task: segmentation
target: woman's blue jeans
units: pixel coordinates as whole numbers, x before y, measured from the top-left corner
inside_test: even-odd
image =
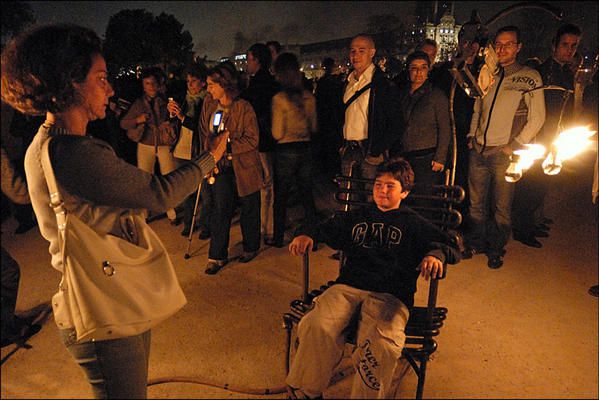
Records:
[[[136,336],[102,341],[92,341],[81,343],[76,343],[76,334],[74,329],[61,329],[59,334],[68,351],[84,371],[91,386],[96,399],[138,399],[147,397],[147,383],[151,334],[150,330]]]

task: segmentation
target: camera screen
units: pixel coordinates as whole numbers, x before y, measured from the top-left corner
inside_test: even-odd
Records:
[[[214,116],[213,125],[213,127],[217,127],[220,125],[222,117],[222,111],[217,111]]]

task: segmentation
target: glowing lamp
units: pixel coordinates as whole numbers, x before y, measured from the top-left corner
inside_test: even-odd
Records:
[[[562,166],[562,160],[557,156],[557,152],[551,150],[544,161],[543,160],[542,166],[544,173],[548,175],[557,175],[561,172]]]
[[[585,150],[591,142],[589,139],[595,132],[588,129],[588,127],[576,127],[571,129],[561,132],[557,138],[552,144],[552,148],[542,165],[545,174],[550,175],[557,175],[561,170],[563,161],[566,160],[571,159]]]
[[[510,164],[507,169],[505,173],[505,179],[507,182],[514,183],[521,179],[523,172],[521,164],[519,164],[519,159],[520,157],[516,155],[512,155]]]

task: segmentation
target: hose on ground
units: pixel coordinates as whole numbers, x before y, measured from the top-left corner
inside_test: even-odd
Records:
[[[147,385],[148,387],[161,384],[170,383],[188,383],[209,386],[243,394],[258,395],[272,395],[286,393],[286,386],[282,386],[271,388],[254,388],[231,385],[227,383],[221,383],[213,382],[207,379],[200,377],[172,376],[174,377],[165,377],[150,379]],[[331,380],[331,385],[341,380],[350,374],[353,370],[353,366],[349,366],[338,371]]]

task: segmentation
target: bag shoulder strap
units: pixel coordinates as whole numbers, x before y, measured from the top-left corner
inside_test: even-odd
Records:
[[[53,209],[56,215],[59,230],[63,230],[66,225],[66,210],[64,207],[64,202],[58,189],[54,172],[49,157],[49,145],[52,137],[50,137],[41,145],[41,159],[42,169],[45,176],[49,191],[50,197],[50,205]]]
[[[348,110],[346,109],[365,92],[372,87],[372,82],[370,82],[362,88],[354,93],[347,102],[344,103],[344,110]]]

